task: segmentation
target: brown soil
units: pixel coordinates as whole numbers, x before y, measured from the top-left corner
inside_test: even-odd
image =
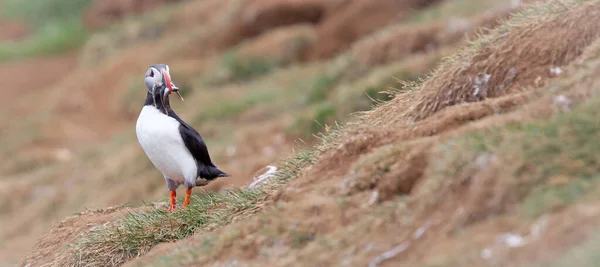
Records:
[[[282,1],[264,0],[246,1],[243,11],[232,25],[222,37],[218,45],[220,47],[230,47],[240,42],[245,39],[253,37],[270,30],[274,28],[296,24],[317,24],[322,20],[328,8],[335,6],[343,0],[327,1],[306,1],[288,0]]]
[[[472,39],[478,29],[484,28],[491,29],[498,25],[499,22],[509,17],[512,12],[516,11],[516,8],[504,8],[493,12],[487,12],[483,14],[475,16],[465,21],[463,25],[451,26],[445,21],[438,21],[428,24],[406,25],[395,25],[383,31],[377,37],[360,42],[353,46],[350,50],[356,62],[361,65],[370,66],[383,64],[399,60],[411,54],[421,52],[426,52],[450,44],[454,44],[461,41],[465,38]]]
[[[230,47],[245,39],[253,37],[274,28],[296,24],[314,24],[317,29],[317,40],[309,49],[304,56],[311,60],[316,60],[330,57],[347,48],[351,43],[368,34],[382,27],[401,20],[411,14],[414,9],[421,9],[438,2],[429,0],[410,0],[402,1],[390,0],[374,2],[362,0],[345,1],[341,0],[331,1],[298,1],[294,0],[284,1],[260,0],[262,1],[249,1],[244,5],[244,10],[230,29],[226,31],[218,45],[220,47]],[[358,21],[356,17],[362,17]]]
[[[310,25],[293,25],[278,28],[256,37],[245,41],[237,46],[237,53],[243,56],[262,58],[276,61],[284,65],[292,63],[299,62],[305,53],[307,49],[316,39],[314,27]]]
[[[0,20],[0,25],[3,25],[0,29],[0,42],[7,41],[17,41],[22,40],[29,35],[29,30],[25,23],[14,21],[4,20]]]
[[[177,2],[180,0],[100,0],[96,0],[86,10],[83,16],[83,21],[86,27],[93,29],[102,27],[108,24],[122,19],[128,16],[139,14],[151,10],[156,9],[166,4]]]
[[[394,0],[375,1],[363,0],[355,0],[331,13],[318,27],[317,34],[317,41],[312,47],[308,54],[308,59],[313,60],[322,59],[330,57],[345,49],[349,48],[350,44],[361,37],[371,33],[384,26],[389,25],[402,20],[406,18],[416,10],[424,8],[432,4],[439,2],[438,0],[404,0],[400,1]]]
[[[77,53],[70,53],[66,55],[50,56],[40,58],[23,60],[16,62],[6,62],[0,63],[0,79],[5,82],[4,88],[11,88],[3,92],[4,96],[0,101],[0,105],[4,106],[25,95],[42,92],[43,90],[64,79],[75,69]],[[35,74],[35,80],[30,76]]]

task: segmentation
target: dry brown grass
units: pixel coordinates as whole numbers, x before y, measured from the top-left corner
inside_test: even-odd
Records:
[[[93,210],[87,210],[80,214],[72,216],[58,223],[52,231],[39,240],[34,249],[34,252],[26,257],[21,265],[30,264],[33,266],[56,266],[58,260],[56,252],[63,250],[66,245],[76,241],[79,235],[84,232],[97,227],[101,227],[105,224],[122,216],[122,211],[127,208],[118,206],[103,209]]]
[[[366,67],[383,64],[400,60],[411,54],[421,52],[427,52],[441,48],[447,45],[454,45],[468,38],[472,38],[479,29],[483,28],[492,29],[500,22],[508,17],[510,13],[516,11],[516,7],[506,6],[499,6],[498,8],[469,18],[465,18],[458,22],[442,18],[428,23],[391,25],[371,36],[360,41],[353,45],[349,52],[355,60],[357,65]]]
[[[514,230],[523,237],[529,234],[528,227],[542,224],[545,219],[534,220],[521,214],[529,202],[552,192],[554,183],[564,183],[564,176],[569,177],[566,183],[580,183],[597,171],[596,143],[581,145],[599,128],[594,119],[598,110],[596,101],[589,101],[580,107],[575,107],[596,93],[599,69],[598,48],[595,33],[582,17],[594,17],[600,3],[572,1],[567,12],[561,4],[547,2],[534,6],[489,37],[498,43],[470,50],[474,56],[484,52],[506,62],[520,62],[519,69],[528,69],[527,61],[541,78],[539,89],[523,90],[527,76],[508,86],[504,94],[431,111],[414,124],[399,124],[402,112],[390,113],[390,106],[399,104],[393,101],[365,115],[367,119],[345,131],[307,171],[293,180],[276,195],[276,205],[247,221],[225,227],[202,237],[191,238],[191,244],[210,239],[210,246],[201,246],[210,250],[196,254],[190,252],[194,245],[173,256],[150,255],[130,264],[152,263],[156,265],[180,263],[229,263],[238,260],[254,264],[272,264],[287,266],[299,262],[311,265],[330,265],[345,262],[352,265],[363,265],[374,262],[416,265],[423,263],[445,266],[479,266],[491,264],[479,255],[479,251],[501,233]],[[573,222],[559,221],[566,214],[582,218],[587,216],[570,209],[560,210],[574,200],[559,198],[557,204],[539,209],[555,227],[534,244],[551,237],[556,243],[573,244],[566,232]],[[551,31],[569,36],[581,36],[583,41],[568,45],[558,41],[555,48],[549,43],[536,43],[521,34],[536,38],[549,30],[545,24],[555,26]],[[463,66],[475,74],[479,68],[492,72],[491,67],[464,54],[462,58],[442,66],[435,75],[444,74],[444,68]],[[495,250],[494,260],[506,264],[539,259],[505,249]],[[456,82],[454,77],[442,75],[426,82],[414,93],[428,95],[436,92],[438,82],[448,80]],[[557,81],[540,75],[556,62],[561,62],[563,72]],[[535,51],[550,56],[541,60],[519,61],[521,54]],[[405,240],[404,250],[390,257],[377,258],[384,252],[403,245]],[[580,230],[588,232],[600,213],[594,212],[586,221],[590,226]],[[532,253],[541,250],[560,252],[560,247],[537,247],[532,245]],[[508,51],[503,40],[520,40]],[[468,241],[461,233],[468,232],[478,238]],[[431,98],[416,98],[428,103]],[[517,255],[513,261],[506,255]],[[524,49],[535,44],[537,49]],[[560,110],[573,110],[562,115]],[[454,246],[459,239],[461,246]]]
[[[572,222],[559,221],[559,216],[568,214],[592,225],[599,213],[586,220],[567,204],[579,197],[553,199],[550,205],[539,210],[527,208],[565,191],[550,186],[534,192],[538,184],[528,182],[553,183],[573,183],[582,196],[593,182],[573,176],[573,170],[594,171],[593,145],[577,151],[581,132],[594,132],[595,128],[579,128],[567,123],[569,118],[594,126],[590,118],[576,115],[596,112],[589,105],[572,113],[574,117],[552,117],[560,108],[573,109],[583,99],[593,94],[596,87],[598,42],[590,46],[597,36],[593,30],[599,8],[598,1],[563,1],[536,4],[477,41],[445,63],[423,84],[401,90],[393,100],[362,116],[342,130],[332,131],[316,149],[297,154],[278,174],[287,184],[266,195],[265,203],[242,211],[221,206],[212,211],[222,212],[226,219],[210,227],[184,220],[205,217],[194,214],[171,218],[184,221],[180,226],[194,225],[193,231],[169,230],[160,222],[166,217],[137,211],[133,218],[147,218],[141,231],[130,231],[129,240],[144,240],[140,243],[128,242],[130,251],[123,248],[111,230],[96,232],[94,242],[81,242],[92,235],[87,231],[76,243],[87,249],[78,260],[56,243],[46,247],[63,256],[51,259],[42,247],[30,255],[47,255],[41,261],[118,265],[138,255],[129,265],[227,264],[238,260],[253,265],[263,264],[289,266],[302,262],[308,265],[364,265],[381,259],[381,265],[430,263],[445,266],[481,266],[487,264],[478,255],[498,234],[508,231],[526,232],[537,221],[522,215],[559,211],[548,216],[557,226],[549,237],[558,244],[567,244],[566,233]],[[234,182],[239,183],[292,146],[293,137],[281,133],[294,117],[312,107],[298,99],[308,94],[310,86],[296,86],[297,78],[314,79],[323,70],[316,64],[272,73],[243,85],[226,85],[197,92],[185,99],[209,107],[213,101],[223,108],[214,114],[183,108],[185,116],[202,116],[202,132],[218,141],[216,158],[227,159],[226,166],[245,176]],[[77,188],[102,188],[107,184],[119,184],[120,188],[101,194],[89,192],[60,193],[50,205],[78,207],[74,203],[118,203],[129,197],[146,198],[151,191],[157,198],[164,193],[159,174],[147,164],[131,136],[106,147],[106,154],[120,152],[119,156],[96,155],[100,160],[80,158],[71,163],[81,167],[74,172],[62,171],[44,177],[64,182],[77,181]],[[173,57],[189,64],[190,71],[202,63],[185,58],[209,53],[198,48],[207,32],[170,47],[168,40],[160,40],[158,52],[150,45],[141,45],[123,50],[123,57],[89,72],[82,70],[56,88],[55,92],[74,91],[88,74],[95,83],[114,76],[118,86],[112,92],[129,85],[129,73],[121,73],[121,68],[136,69],[150,61]],[[58,129],[73,130],[74,122],[85,123],[95,111],[80,104],[96,95],[79,92],[71,98],[59,97],[48,100],[64,119]],[[532,164],[525,159],[524,147],[541,151],[555,143],[557,137],[566,142],[557,157],[539,157],[545,162]],[[251,53],[264,53],[258,48],[289,39],[266,33],[243,45]],[[485,97],[472,98],[474,79],[479,73],[491,73]],[[416,66],[420,70],[426,69],[433,54],[410,56],[404,67]],[[271,95],[271,105],[252,105],[242,92]],[[559,128],[555,137],[543,139],[526,131],[530,129],[545,131]],[[410,243],[397,257],[378,257],[395,247],[402,248],[401,239]],[[99,97],[96,108],[109,106],[123,94],[115,94],[110,97]],[[557,177],[546,180],[543,163],[558,166]],[[557,80],[546,74],[555,64],[561,64],[563,72]],[[584,154],[591,164],[585,169],[571,158]],[[117,221],[112,229],[126,229],[133,220]],[[136,56],[140,51],[153,52],[151,56],[139,61]],[[554,104],[556,94],[562,94],[567,103]],[[90,87],[95,94],[106,89],[99,84]],[[84,134],[66,131],[83,141],[88,140]],[[102,116],[100,127],[107,126],[110,116]],[[376,56],[372,64],[386,63],[384,57]],[[23,223],[15,232],[37,225]],[[507,76],[513,67],[519,71],[510,80]],[[273,148],[269,154],[263,149],[259,158],[256,151],[266,147]],[[228,119],[219,124],[213,123],[219,115]],[[92,168],[102,168],[106,173],[88,172]],[[153,180],[139,186],[135,179]],[[225,156],[228,147],[233,147],[233,156]],[[164,241],[174,241],[182,238],[186,240],[152,246]],[[552,42],[537,42],[550,37],[557,39]],[[227,29],[224,23],[213,31]],[[47,206],[34,209],[41,214]],[[66,234],[55,228],[53,234]],[[529,180],[524,175],[542,178]],[[15,218],[9,222],[16,225],[19,218]],[[378,77],[374,71],[368,77]],[[523,183],[514,182],[518,176]]]
[[[466,102],[472,102],[507,94],[524,87],[542,87],[544,79],[551,78],[550,68],[564,66],[580,54],[587,45],[596,38],[598,34],[593,27],[596,22],[585,18],[594,16],[598,10],[593,7],[595,3],[585,3],[578,14],[565,9],[563,4],[549,5],[545,3],[534,4],[523,14],[517,14],[515,19],[497,28],[492,33],[482,37],[457,56],[439,67],[430,79],[422,86],[426,90],[421,90],[410,101],[411,105],[401,104],[410,102],[402,96],[391,102],[376,114],[381,118],[392,118],[402,124],[412,120],[416,121],[424,119],[444,108]],[[571,19],[564,18],[569,14],[574,14]],[[405,114],[397,117],[398,111]],[[387,111],[389,115],[381,114]],[[536,19],[527,19],[533,16]]]

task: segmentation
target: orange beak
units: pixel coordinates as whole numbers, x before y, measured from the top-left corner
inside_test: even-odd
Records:
[[[161,70],[163,79],[164,80],[163,82],[165,86],[169,89],[169,94],[171,94],[173,90],[171,79],[170,75],[164,70]]]
[[[173,92],[173,91],[176,92],[182,101],[184,100],[182,96],[179,92],[179,88],[173,85],[170,75],[165,70],[161,70],[164,84],[168,90],[169,91],[165,92],[165,97]]]

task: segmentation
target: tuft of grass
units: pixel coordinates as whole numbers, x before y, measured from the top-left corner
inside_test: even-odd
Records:
[[[339,142],[343,128],[339,127],[334,130],[327,128],[326,133],[320,136],[321,143],[316,146],[299,151],[295,151],[288,159],[282,161],[270,188],[256,189],[232,189],[217,193],[210,193],[204,192],[199,195],[193,195],[190,205],[183,209],[179,209],[172,213],[168,213],[162,209],[151,207],[146,211],[126,213],[124,218],[113,223],[92,229],[69,247],[71,265],[78,266],[86,266],[107,265],[114,266],[121,265],[131,259],[147,253],[151,248],[160,243],[169,242],[183,239],[200,232],[207,231],[228,224],[234,216],[257,205],[265,195],[267,191],[296,177],[310,164],[314,164],[319,156],[323,154],[325,150]],[[301,247],[315,239],[314,234],[302,232],[292,234],[295,246]],[[203,246],[190,253],[209,253],[213,246],[213,238],[208,238],[203,241]],[[163,257],[158,260],[167,263],[172,263],[171,257]]]
[[[367,87],[365,91],[367,97],[377,103],[386,102],[392,99],[393,99],[393,95],[391,94],[386,93],[388,89],[389,88],[375,87]],[[355,111],[359,111],[361,110],[357,110]]]
[[[430,71],[426,78],[416,83],[411,84],[409,90],[417,90],[428,82],[432,80],[432,77],[437,77],[448,68],[453,68],[457,67],[456,63],[460,63],[462,68],[471,62],[473,57],[482,49],[494,43],[495,40],[515,27],[524,27],[527,25],[538,24],[542,21],[564,12],[570,8],[573,8],[587,1],[585,0],[568,0],[570,1],[554,2],[537,1],[527,5],[527,8],[523,8],[513,12],[509,18],[500,19],[497,26],[491,29],[479,31],[466,45],[451,55],[441,58],[434,69]],[[413,22],[421,19],[413,18]],[[454,1],[448,1],[451,5]],[[463,0],[466,2],[472,1],[470,0]],[[434,17],[438,15],[431,15]]]
[[[285,160],[280,164],[279,169],[276,174],[278,183],[284,183],[289,180],[298,177],[306,167],[316,163],[317,159],[327,150],[332,147],[339,145],[344,129],[343,125],[336,124],[336,128],[325,127],[324,132],[316,136],[320,141],[320,143],[314,146],[298,151],[294,151],[293,155]]]
[[[307,137],[317,133],[323,129],[325,125],[333,123],[336,117],[337,111],[337,106],[329,103],[324,103],[317,106],[312,116],[307,117],[303,117],[297,118],[295,122],[288,129],[288,131],[293,132],[302,136]]]
[[[370,68],[363,77],[347,80],[346,79],[337,86],[332,98],[339,108],[338,116],[334,119],[344,121],[345,114],[359,114],[372,109],[391,100],[397,95],[406,93],[425,77],[427,70],[434,67],[440,58],[440,55],[435,54],[433,55],[414,55],[407,59],[401,61]],[[401,88],[397,88],[399,83],[405,86]]]
[[[336,106],[329,104],[326,104],[319,106],[315,112],[314,119],[311,125],[311,132],[315,133],[322,129],[322,128],[325,124],[332,123],[331,119],[335,118],[337,109]]]
[[[229,222],[234,215],[255,205],[264,194],[264,192],[256,189],[233,189],[218,193],[209,193],[205,192],[199,195],[193,195],[189,207],[179,209],[172,213],[168,213],[164,210],[153,207],[146,211],[126,213],[123,219],[111,224],[92,229],[89,233],[69,247],[73,255],[74,264],[78,266],[120,265],[131,259],[144,254],[157,244],[184,239],[196,233],[218,227]]]
[[[284,183],[289,180],[298,176],[298,175],[305,167],[315,163],[317,158],[320,154],[318,150],[314,149],[305,149],[293,153],[293,156],[283,162],[280,167],[276,174],[277,180],[280,183]]]

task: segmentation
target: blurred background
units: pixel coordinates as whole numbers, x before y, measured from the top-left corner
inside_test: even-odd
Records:
[[[139,205],[144,201],[164,200],[168,195],[162,175],[151,164],[139,146],[135,134],[135,122],[147,94],[142,80],[148,66],[155,63],[170,64],[173,82],[180,87],[186,102],[172,101],[175,111],[203,135],[215,163],[233,176],[210,185],[204,190],[216,190],[228,186],[244,186],[269,164],[291,154],[294,149],[314,143],[325,127],[348,121],[351,113],[368,110],[376,103],[389,100],[386,92],[403,89],[399,81],[416,82],[434,68],[441,58],[450,54],[477,34],[479,27],[491,26],[517,8],[522,1],[496,0],[104,0],[0,0],[0,82],[2,86],[0,132],[3,141],[0,150],[0,226],[0,266],[14,264],[30,250],[36,240],[55,223],[70,215],[83,210],[121,204]]]

